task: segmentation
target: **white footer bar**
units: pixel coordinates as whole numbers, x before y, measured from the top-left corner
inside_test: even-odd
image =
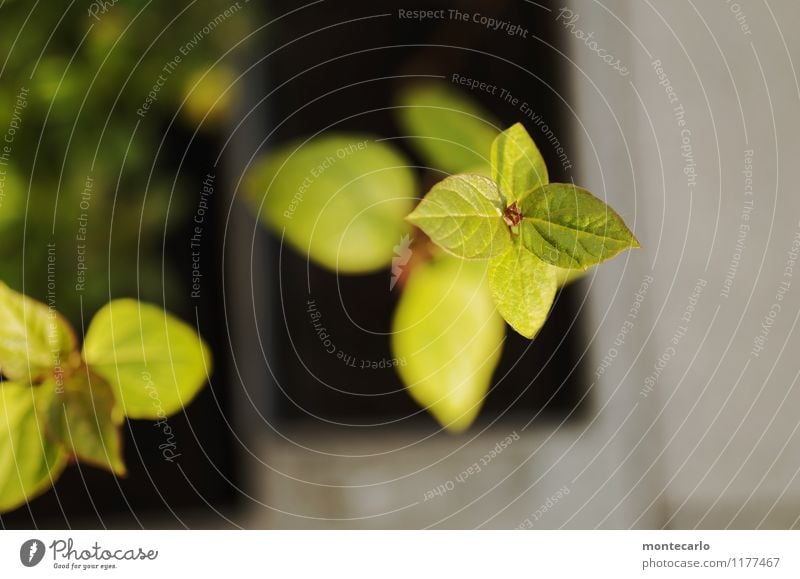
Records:
[[[160,531],[4,531],[0,533],[0,577],[98,577],[121,578],[164,577],[171,573],[193,573],[184,577],[315,577],[357,579],[426,577],[481,578],[522,576],[537,577],[611,576],[616,577],[800,577],[800,531],[494,531]]]

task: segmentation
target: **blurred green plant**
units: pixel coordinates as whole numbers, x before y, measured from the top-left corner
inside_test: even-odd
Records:
[[[413,144],[417,153],[435,170],[447,173],[475,172],[488,175],[490,146],[497,133],[498,124],[489,114],[459,92],[448,90],[434,84],[421,83],[409,86],[399,94],[395,110],[398,121]]]
[[[76,460],[125,474],[120,428],[124,418],[160,420],[181,410],[204,385],[212,363],[208,349],[193,329],[156,306],[115,296],[129,295],[133,287],[143,299],[178,302],[175,268],[163,267],[163,248],[174,225],[188,220],[186,187],[195,187],[198,175],[175,174],[185,150],[174,146],[172,128],[176,113],[190,125],[211,133],[221,129],[237,97],[233,66],[222,56],[248,33],[250,21],[241,3],[223,0],[161,2],[80,0],[72,3],[0,2],[0,198],[0,279],[27,294],[19,294],[0,282],[0,511],[13,509],[49,488],[70,461]],[[103,304],[86,330],[82,352],[68,319],[80,320]]]
[[[451,432],[465,431],[477,417],[503,349],[505,321],[522,336],[533,339],[546,320],[559,287],[579,277],[589,268],[639,244],[621,218],[601,200],[573,184],[550,183],[546,163],[526,129],[518,123],[500,133],[488,115],[463,95],[436,84],[415,85],[400,94],[396,116],[414,150],[436,171],[450,175],[434,185],[408,216],[404,215],[417,197],[409,162],[385,142],[361,135],[323,136],[284,147],[256,162],[248,174],[244,194],[268,226],[316,263],[340,273],[369,273],[389,266],[396,257],[393,249],[407,233],[407,224],[413,224],[415,255],[409,258],[390,338],[395,357],[407,361],[397,369],[411,396]]]
[[[192,400],[206,382],[212,363],[210,352],[195,330],[158,307],[128,299],[114,300],[99,311],[90,324],[80,352],[72,326],[52,308],[14,291],[0,283],[0,395],[0,512],[11,510],[33,499],[54,484],[71,460],[103,468],[123,477],[126,473],[121,428],[124,418],[161,420],[179,411]]]
[[[245,186],[263,218],[273,230],[284,232],[288,243],[298,251],[312,256],[319,263],[330,269],[353,274],[370,272],[385,267],[393,254],[393,247],[408,228],[403,219],[413,206],[414,177],[407,160],[391,146],[366,135],[342,135],[330,134],[310,141],[290,144],[256,164],[248,175]],[[259,195],[265,186],[272,192],[268,196]]]
[[[231,13],[231,0],[152,2],[121,0],[111,3],[82,1],[71,3],[4,2],[0,7],[0,140],[9,150],[0,160],[0,279],[43,301],[47,280],[46,245],[57,247],[59,265],[55,272],[59,307],[71,320],[81,316],[81,302],[90,309],[114,296],[125,295],[138,286],[146,299],[174,299],[177,286],[174,268],[162,268],[160,259],[147,259],[148,255],[161,256],[163,237],[190,212],[183,190],[196,186],[195,175],[175,175],[183,150],[161,142],[177,111],[189,125],[218,131],[236,98],[233,69],[228,60],[216,61],[237,41],[246,36],[248,18],[244,11]],[[76,266],[79,259],[86,269],[78,284]],[[130,250],[138,249],[137,260],[132,260]]]

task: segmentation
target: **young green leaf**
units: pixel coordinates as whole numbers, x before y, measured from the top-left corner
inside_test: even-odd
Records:
[[[92,371],[109,382],[124,414],[134,419],[159,419],[179,411],[192,400],[206,382],[211,370],[211,352],[193,328],[154,305],[142,303],[132,299],[113,300],[96,314],[88,329],[83,346],[84,359]]]
[[[488,275],[492,296],[499,312],[512,328],[527,338],[532,339],[547,319],[557,289],[556,268],[540,260],[517,241],[505,252],[490,261]]]
[[[486,259],[502,253],[510,244],[510,232],[503,219],[505,204],[494,181],[479,175],[463,174],[449,177],[435,185],[406,219],[424,231],[434,242],[453,255],[466,259]]]
[[[86,368],[81,368],[66,379],[60,388],[56,388],[47,410],[47,430],[50,435],[81,461],[109,470],[123,477],[127,473],[122,456],[122,436],[120,430],[122,415],[117,405],[111,386],[101,377],[93,374]]]
[[[13,382],[1,382],[0,387],[0,512],[9,511],[31,500],[52,486],[61,474],[67,463],[67,453],[57,444],[50,441],[45,435],[44,421],[39,418],[39,409],[47,404],[47,400],[41,399],[49,394],[41,387]]]
[[[510,203],[520,200],[525,193],[548,183],[548,174],[545,162],[535,143],[521,123],[516,123],[504,131],[494,139],[491,149],[491,157],[492,177],[500,186],[501,190]]]
[[[25,383],[31,383],[50,375],[71,369],[78,363],[77,349],[75,336],[70,326],[56,311],[33,299],[12,290],[0,282],[0,354],[0,371],[6,378]]]
[[[463,261],[444,255],[435,260],[420,266],[412,272],[402,295],[395,314],[391,342],[395,358],[404,362],[398,366],[398,370],[412,397],[422,406],[428,409],[441,425],[452,432],[459,432],[468,428],[478,414],[500,356],[504,337],[504,323],[496,311],[485,280],[486,262]]]
[[[470,99],[442,84],[418,84],[402,92],[395,110],[402,129],[410,139],[410,143],[424,160],[434,168],[449,173],[474,172],[489,175],[490,171],[489,161],[490,145],[498,133],[494,119]]]
[[[584,189],[570,184],[552,183],[531,191],[519,202],[523,217],[519,226],[522,243],[542,260],[558,267],[583,270],[613,257],[624,250],[639,247],[639,243],[620,217],[606,204]]]
[[[394,255],[393,247],[409,229],[403,218],[412,207],[416,189],[410,163],[391,146],[364,135],[341,135],[323,136],[304,143],[295,143],[285,147],[256,163],[247,175],[244,189],[247,199],[260,213],[261,218],[297,250],[323,266],[342,273],[367,273],[389,266]]]

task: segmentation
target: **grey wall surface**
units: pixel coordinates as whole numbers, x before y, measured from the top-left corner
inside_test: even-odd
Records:
[[[569,5],[581,18],[573,24],[594,35],[599,45],[623,59],[631,74],[617,75],[584,40],[573,38],[574,86],[578,116],[586,128],[580,154],[581,180],[595,191],[603,191],[635,229],[644,249],[599,271],[592,297],[600,330],[606,342],[644,275],[655,278],[633,338],[626,340],[621,360],[605,378],[635,397],[620,403],[619,411],[636,399],[637,428],[627,434],[623,447],[646,447],[631,471],[658,473],[641,495],[661,504],[657,524],[672,527],[789,527],[800,514],[797,402],[798,342],[795,329],[800,307],[800,271],[795,264],[800,228],[800,197],[797,193],[800,110],[800,93],[792,59],[800,48],[791,26],[800,19],[800,4],[789,1],[694,2],[688,1],[597,2],[584,0]]]

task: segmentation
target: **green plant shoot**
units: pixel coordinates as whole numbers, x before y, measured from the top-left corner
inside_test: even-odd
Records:
[[[288,145],[256,163],[247,176],[244,194],[266,225],[317,264],[344,274],[363,274],[387,267],[394,257],[393,248],[413,224],[434,243],[432,259],[418,258],[411,263],[393,321],[391,344],[394,356],[407,362],[397,369],[411,396],[450,432],[462,432],[475,420],[488,390],[503,348],[503,320],[525,338],[533,339],[546,321],[559,287],[580,276],[588,269],[639,243],[620,217],[602,201],[574,184],[550,183],[545,161],[524,126],[518,123],[501,132],[480,107],[448,88],[436,85],[418,85],[401,92],[395,114],[405,137],[418,156],[446,177],[437,182],[411,212],[416,186],[408,161],[388,142],[356,134],[332,134]],[[418,236],[418,247],[428,243]]]
[[[89,326],[81,353],[73,330],[59,314],[47,306],[0,284],[0,424],[0,512],[11,510],[33,499],[54,484],[68,463],[75,460],[122,475],[126,474],[121,427],[125,418],[160,419],[178,412],[192,400],[206,382],[212,365],[210,351],[194,329],[155,306],[128,299],[114,300],[98,312]]]

